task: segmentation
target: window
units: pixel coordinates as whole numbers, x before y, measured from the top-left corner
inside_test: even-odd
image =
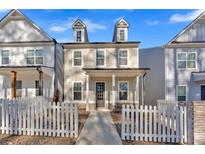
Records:
[[[196,56],[197,57],[195,52],[181,52],[177,53],[177,67],[180,69],[184,69],[188,68],[195,69],[196,67],[197,60]]]
[[[105,64],[105,51],[101,50],[97,50],[96,53],[96,65],[99,66],[104,66]]]
[[[40,95],[39,86],[39,81],[37,79],[35,82],[35,90],[36,96],[39,96]]]
[[[120,81],[118,86],[119,90],[119,100],[128,100],[128,82],[126,81]]]
[[[43,63],[43,51],[41,50],[27,50],[27,64],[37,64],[42,65]]]
[[[180,101],[186,101],[186,86],[177,86],[177,100]]]
[[[9,64],[9,50],[2,50],[2,56],[1,54],[2,58],[2,64]]]
[[[16,97],[22,97],[22,81],[21,80],[17,80],[16,83]]]
[[[27,64],[34,64],[34,50],[27,50]]]
[[[82,41],[81,38],[82,34],[81,31],[76,31],[76,42],[81,42]]]
[[[73,82],[73,100],[82,100],[82,89],[83,91],[82,86],[82,82]]]
[[[120,50],[119,53],[119,64],[120,66],[125,65],[125,66],[128,65],[128,51],[126,50]]]
[[[36,52],[36,64],[43,64],[43,51],[41,50],[36,50],[35,54]]]
[[[74,60],[73,65],[74,66],[82,66],[82,51],[74,51],[73,56],[73,62]]]
[[[125,31],[126,30],[122,29],[120,31],[120,41],[124,41],[125,39]]]

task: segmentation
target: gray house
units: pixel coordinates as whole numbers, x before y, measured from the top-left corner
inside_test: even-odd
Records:
[[[154,104],[159,99],[164,99],[174,101],[184,101],[201,100],[205,100],[205,12],[200,15],[190,24],[163,47],[158,47],[146,49],[141,49],[139,55],[140,63],[140,67],[148,67],[152,69],[145,80],[145,87],[148,87],[145,91],[146,94],[145,103],[150,104]]]

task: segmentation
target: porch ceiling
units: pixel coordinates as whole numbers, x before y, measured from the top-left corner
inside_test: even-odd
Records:
[[[146,75],[147,71],[148,73],[150,69],[148,68],[83,68],[84,72],[85,70],[87,74],[92,77],[112,77],[113,73],[116,77],[134,77],[142,75]]]
[[[202,81],[204,81],[205,79],[205,72],[192,72],[192,77],[193,81],[197,82]]]

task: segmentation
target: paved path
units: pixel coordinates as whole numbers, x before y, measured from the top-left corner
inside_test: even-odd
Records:
[[[117,132],[110,114],[110,112],[100,111],[95,111],[91,112],[82,130],[76,143],[78,145],[121,145],[122,143],[120,137]]]

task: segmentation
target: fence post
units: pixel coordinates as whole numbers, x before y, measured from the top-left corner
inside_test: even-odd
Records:
[[[122,125],[121,134],[122,140],[125,140],[125,133],[124,135],[125,131],[125,104],[123,104],[122,107]]]

